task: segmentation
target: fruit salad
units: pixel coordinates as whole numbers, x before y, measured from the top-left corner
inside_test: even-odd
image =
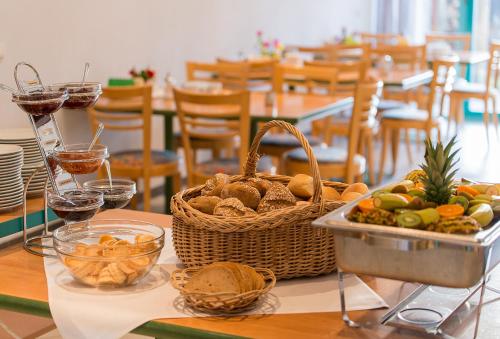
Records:
[[[371,197],[358,202],[348,215],[349,221],[431,231],[454,234],[470,234],[475,233],[490,225],[495,217],[495,213],[500,214],[500,184],[486,184],[473,182],[463,179],[457,182],[453,178],[457,172],[454,168],[456,164],[455,157],[459,151],[451,152],[455,142],[454,137],[445,147],[439,142],[434,146],[430,141],[426,141],[426,150],[425,163],[421,165],[421,169],[408,173],[404,180],[372,193]]]
[[[357,222],[425,230],[446,233],[471,234],[479,231],[491,223],[496,213],[500,214],[500,184],[479,184],[466,181],[455,183],[452,193],[447,203],[439,205],[426,199],[426,192],[423,184],[420,180],[424,171],[417,170],[412,172],[402,181],[373,192],[371,197],[360,201],[350,212],[348,216],[348,220]]]

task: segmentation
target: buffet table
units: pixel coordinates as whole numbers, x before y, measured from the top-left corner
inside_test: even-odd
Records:
[[[174,337],[207,338],[240,336],[251,337],[276,337],[327,338],[338,337],[355,338],[359,337],[374,338],[419,338],[427,336],[414,332],[410,332],[379,325],[379,319],[387,311],[382,309],[371,311],[350,311],[351,318],[363,324],[370,324],[368,328],[355,329],[345,326],[339,312],[330,313],[290,314],[255,316],[197,318],[161,319],[148,322],[137,328],[132,332],[157,337]],[[0,281],[0,308],[39,316],[50,317],[48,302],[47,287],[42,258],[29,254],[23,250],[19,243],[0,250],[0,270],[2,274]],[[363,280],[391,306],[413,291],[417,285],[379,278],[363,277]],[[172,216],[126,210],[109,210],[98,215],[97,218],[117,218],[143,220],[167,227],[171,226]],[[482,327],[485,331],[485,338],[496,337],[500,331],[500,320],[493,315],[500,310],[500,305],[491,302],[483,308]],[[467,338],[467,334],[474,325],[474,316],[470,315],[465,323],[457,327],[459,332],[453,334],[459,337]]]

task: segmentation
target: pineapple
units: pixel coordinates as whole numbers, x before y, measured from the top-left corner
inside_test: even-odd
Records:
[[[426,140],[426,144],[425,163],[420,166],[427,176],[423,180],[427,201],[433,202],[439,205],[448,203],[449,199],[452,195],[453,183],[453,179],[458,170],[455,168],[458,161],[454,160],[459,150],[452,151],[453,146],[456,144],[456,137],[453,137],[445,147],[440,141],[434,147],[430,139]]]
[[[420,169],[415,169],[417,170],[413,170],[406,175],[405,180],[410,180],[416,184],[416,183],[423,182],[423,181],[426,177],[426,175],[424,171]]]

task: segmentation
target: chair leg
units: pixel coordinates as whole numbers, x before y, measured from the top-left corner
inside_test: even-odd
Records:
[[[488,144],[489,144],[489,112],[488,107],[489,101],[487,97],[484,101],[484,108],[483,117],[483,121],[486,131],[486,136]]]
[[[378,178],[379,185],[382,181],[384,174],[384,170],[386,154],[387,146],[389,142],[390,136],[390,129],[385,126],[382,126],[381,134],[382,136],[382,144],[380,160]]]
[[[410,138],[409,137],[409,129],[405,129],[404,131],[406,148],[407,148],[408,159],[410,164],[413,164],[412,154]],[[418,134],[418,131],[417,132]]]
[[[143,210],[147,212],[151,211],[151,184],[149,175],[147,175],[143,177],[144,194],[143,192]]]
[[[398,156],[399,146],[400,134],[400,130],[399,128],[395,128],[392,132],[392,158],[393,162],[392,166],[392,170],[391,174],[393,175],[396,173]]]
[[[450,96],[449,112],[448,117],[446,134],[446,138],[448,138],[450,133],[451,125],[453,119],[455,119],[456,123],[458,123],[456,119],[456,109],[457,109],[456,105],[456,101],[454,97],[452,96]]]
[[[493,113],[493,121],[497,138],[497,140],[499,136],[498,127],[498,121],[497,104],[497,97],[495,96],[492,97],[493,110],[492,115]]]
[[[365,138],[366,138],[366,154],[368,165],[368,172],[369,184],[371,185],[375,185],[375,181],[374,162],[374,150],[373,139],[373,135],[369,134],[367,134]]]

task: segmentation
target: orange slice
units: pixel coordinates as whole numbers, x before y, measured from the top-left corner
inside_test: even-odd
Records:
[[[367,198],[369,199],[365,199],[359,202],[358,205],[359,209],[363,212],[367,212],[372,210],[375,208],[373,200],[375,200],[372,198]]]
[[[464,213],[464,208],[462,205],[456,204],[444,204],[446,205],[441,205],[436,208],[440,216],[446,218],[462,216]]]
[[[457,192],[465,192],[473,196],[480,194],[480,192],[473,188],[469,186],[463,185],[457,187]]]

